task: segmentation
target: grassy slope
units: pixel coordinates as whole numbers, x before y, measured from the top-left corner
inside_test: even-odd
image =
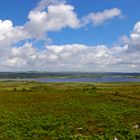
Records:
[[[111,140],[115,137],[121,140],[127,140],[131,139],[135,140],[140,139],[140,129],[136,129],[132,128],[137,124],[140,125],[140,83],[113,83],[107,84],[103,83],[97,84],[85,83],[87,84],[77,83],[58,83],[48,84],[32,82],[0,82],[0,139],[10,139],[19,140],[26,139],[24,140],[33,139],[33,140],[40,139],[50,140],[53,139],[67,139],[65,140],[74,139],[91,139],[95,140],[102,139]]]

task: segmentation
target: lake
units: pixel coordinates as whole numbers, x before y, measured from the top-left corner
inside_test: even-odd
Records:
[[[121,77],[103,77],[101,78],[37,78],[33,79],[33,80],[41,82],[140,82],[140,78],[135,78]]]
[[[47,82],[140,82],[140,73],[113,73],[109,72],[99,73],[94,73],[88,72],[83,73],[77,72],[0,72],[0,80],[3,81],[11,80],[24,81],[30,81]]]
[[[55,83],[56,82],[140,82],[140,78],[136,78],[122,77],[102,77],[100,78],[33,78],[17,79],[5,79],[5,80],[3,79],[2,81],[8,80],[15,81],[13,80],[22,81],[31,81],[44,82],[46,83],[49,82],[47,83],[51,82]]]

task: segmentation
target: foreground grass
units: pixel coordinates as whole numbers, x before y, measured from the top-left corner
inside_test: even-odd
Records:
[[[57,83],[49,84],[33,82],[0,82],[0,139],[5,140],[51,140],[55,139],[64,140],[74,139],[85,140],[112,140],[116,138],[120,140],[140,140],[140,128],[139,130],[140,122],[140,83],[102,83],[98,84],[84,83]]]

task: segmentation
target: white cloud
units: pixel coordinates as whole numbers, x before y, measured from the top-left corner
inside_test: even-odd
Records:
[[[140,21],[136,23],[134,27],[134,32],[140,34]]]
[[[13,29],[13,25],[11,21],[10,20],[6,20],[4,21],[0,20],[0,40],[4,39],[3,38],[3,34],[4,36],[5,34]]]
[[[96,26],[116,17],[121,17],[121,10],[117,8],[107,9],[102,12],[95,13],[91,13],[87,16],[82,19],[84,20],[79,19],[77,15],[74,10],[73,6],[68,4],[64,1],[52,0],[42,0],[35,9],[31,10],[28,16],[29,21],[22,26],[13,26],[12,21],[8,20],[0,21],[0,61],[1,69],[8,70],[6,69],[15,70],[32,70],[36,70],[59,71],[119,71],[140,71],[140,34],[140,22],[137,22],[133,30],[128,37],[126,36],[122,37],[123,45],[114,46],[110,47],[105,45],[99,45],[89,46],[81,44],[54,45],[48,45],[41,49],[37,49],[34,42],[28,43],[29,39],[34,40],[47,39],[46,34],[49,32],[53,32],[61,30],[67,27],[74,29],[80,28],[82,25],[86,25],[91,22]],[[21,41],[27,42],[23,45],[17,47],[17,42],[19,45]]]
[[[65,0],[41,0],[38,4],[36,8],[33,10],[38,11],[42,11],[46,9],[49,5],[58,5],[63,3],[67,3],[66,2]]]
[[[125,41],[123,47],[119,46],[120,45],[116,46],[109,47],[105,45],[87,46],[88,45],[78,44],[70,44],[58,46],[59,45],[47,45],[43,50],[35,49],[35,47],[31,44],[33,43],[26,43],[22,46],[16,47],[11,47],[10,50],[5,51],[8,52],[7,55],[1,57],[0,63],[2,68],[4,68],[15,69],[15,68],[24,70],[32,70],[30,69],[37,70],[58,71],[113,71],[137,71],[137,73],[140,69],[140,54],[139,56],[140,51],[139,46],[140,42],[139,37],[137,39],[131,36],[133,35],[131,34],[135,34],[139,36],[139,21],[134,27],[134,28],[129,37],[125,36]],[[15,29],[15,27],[11,29],[6,32],[11,32],[11,30]],[[11,27],[13,26],[8,26]]]
[[[36,8],[31,11],[30,12],[28,16],[29,21],[25,24],[25,30],[29,32],[32,37],[32,38],[39,39],[46,39],[46,34],[49,32],[55,32],[64,28],[68,27],[73,29],[77,29],[86,25],[91,22],[95,25],[98,25],[103,23],[107,21],[108,20],[112,19],[115,17],[121,17],[122,15],[121,10],[117,8],[107,9],[102,12],[95,13],[91,13],[88,15],[80,19],[77,15],[73,6],[68,4],[64,1],[52,0],[53,1],[47,0],[42,0],[38,5]]]
[[[25,31],[24,30],[22,26],[15,26],[14,28],[12,21],[8,20],[3,20],[5,21],[0,20],[0,49],[5,49],[7,47],[11,47],[13,44],[18,42],[22,40],[28,39],[29,37],[28,33]]]
[[[14,28],[12,21],[8,20],[0,20],[0,64],[3,60],[3,59],[7,58],[11,52],[11,50],[12,46],[13,46],[17,43],[23,40],[25,40],[29,38],[29,34],[23,29],[23,26],[15,26]]]
[[[113,8],[111,9],[106,9],[102,12],[95,13],[91,13],[83,18],[84,23],[87,24],[88,24],[89,22],[94,23],[92,24],[96,26],[101,24],[107,21],[108,20],[112,19],[116,17],[121,17],[122,12],[121,11],[121,10],[117,8]]]
[[[22,57],[26,58],[26,57],[34,55],[36,52],[35,48],[32,47],[32,44],[28,43],[26,43],[26,44],[20,47],[15,47],[11,49],[11,56],[14,57]]]
[[[129,36],[124,35],[124,36],[121,37],[122,42],[128,45],[129,46],[129,50],[132,51],[136,51],[134,52],[139,51],[140,51],[140,22],[138,21],[134,26],[133,30],[130,34]]]
[[[34,68],[34,70],[38,70],[59,71],[76,71],[74,70],[81,71],[129,71],[140,70],[140,59],[139,52],[135,53],[131,52],[131,53],[128,52],[128,48],[129,49],[127,45],[123,47],[118,46],[114,46],[111,48],[107,47],[109,46],[102,45],[92,46],[88,46],[80,44],[72,44],[59,46],[55,45],[46,46],[46,49],[45,49],[41,51],[36,50],[32,45],[28,43],[18,48],[13,48],[11,52],[11,57],[5,60],[4,66],[5,65],[6,66],[14,69],[15,67],[19,68],[23,68],[30,69]]]
[[[31,66],[30,63],[31,58],[35,55],[37,55],[37,51],[36,50],[32,45],[33,44],[27,43],[23,44],[25,45],[19,47],[15,47],[11,48],[10,53],[9,51],[8,58],[7,56],[5,61],[3,61],[3,65],[7,67],[15,68],[19,69],[17,68],[27,68]]]
[[[22,68],[26,67],[27,63],[28,62],[24,59],[20,57],[13,57],[15,58],[7,59],[3,64],[4,66],[9,67],[16,69]]]
[[[44,37],[45,36],[47,32],[52,31],[57,31],[62,29],[68,27],[75,29],[79,27],[80,26],[80,22],[78,18],[77,19],[77,15],[74,11],[74,7],[70,5],[62,4],[58,4],[60,5],[52,5],[48,6],[48,10],[46,11],[31,11],[28,16],[29,20],[30,21],[25,24],[25,29],[29,31],[32,36],[39,39]]]

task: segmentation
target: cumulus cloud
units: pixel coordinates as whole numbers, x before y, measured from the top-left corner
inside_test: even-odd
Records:
[[[91,22],[92,24],[96,26],[101,24],[107,21],[108,20],[112,19],[116,17],[121,17],[122,12],[121,11],[121,10],[117,8],[114,8],[110,9],[105,9],[104,11],[95,13],[91,13],[83,18],[84,25],[85,24],[87,24]]]
[[[135,53],[131,52],[132,53],[128,52],[129,48],[126,44],[124,47],[116,46],[114,46],[110,48],[106,45],[88,46],[81,44],[73,44],[58,46],[59,45],[54,45],[46,46],[45,50],[40,51],[33,48],[32,44],[27,43],[24,46],[13,48],[11,52],[11,57],[5,60],[4,66],[5,65],[6,66],[14,69],[15,67],[19,68],[23,68],[29,69],[33,68],[37,70],[43,70],[45,69],[49,71],[121,71],[129,71],[140,70],[139,66],[140,64],[140,59],[139,52]]]
[[[11,48],[10,52],[9,52],[8,56],[4,62],[3,60],[3,65],[7,67],[15,68],[19,69],[17,68],[28,68],[30,64],[31,67],[30,63],[29,63],[31,58],[35,55],[37,55],[37,51],[36,50],[32,45],[31,43],[26,43],[22,46],[16,47]]]
[[[30,12],[28,16],[29,21],[26,23],[24,28],[28,31],[33,38],[38,39],[43,39],[47,37],[46,34],[49,32],[54,32],[62,29],[68,27],[73,29],[77,29],[81,27],[85,26],[91,22],[94,25],[99,25],[107,21],[116,17],[121,17],[122,15],[122,14],[121,10],[117,8],[107,9],[106,9],[102,12],[95,13],[91,13],[88,15],[84,17],[80,18],[79,19],[77,14],[76,14],[74,6],[67,4],[66,1],[59,0],[61,1],[55,0],[42,0],[38,5],[36,8],[31,11]]]
[[[139,38],[136,38],[132,37],[132,33],[133,34],[139,35],[139,22],[137,22],[133,30],[130,34],[129,37],[126,36],[127,39],[123,40],[123,46],[117,45],[119,46],[114,46],[110,47],[103,45],[89,46],[81,44],[77,44],[59,45],[61,46],[55,45],[48,45],[42,50],[35,49],[35,47],[31,44],[33,43],[26,43],[25,45],[17,47],[13,47],[9,53],[9,56],[8,56],[4,58],[3,56],[3,61],[2,65],[3,67],[7,67],[11,69],[15,69],[15,67],[19,69],[26,69],[26,70],[34,68],[34,70],[38,70],[59,71],[130,71],[137,71],[137,73],[140,69],[140,54],[139,56],[140,51],[139,46],[140,42],[135,43],[136,39],[138,42]]]
[[[12,30],[13,26],[12,28],[13,25],[11,21],[10,20],[6,20],[4,21],[0,20],[0,40],[2,40],[4,34],[5,34],[11,30]]]
[[[48,6],[47,11],[37,11],[35,10],[30,12],[28,16],[29,20],[30,21],[25,24],[25,29],[29,31],[32,36],[36,38],[43,38],[46,34],[47,32],[52,31],[57,31],[62,29],[68,27],[75,29],[79,27],[80,26],[80,22],[78,18],[76,13],[74,11],[74,7],[70,5],[62,4],[58,4],[60,5],[52,5]]]
[[[120,9],[117,8],[107,9],[102,12],[95,13],[91,13],[80,20],[77,15],[73,6],[68,4],[64,1],[52,0],[42,0],[35,9],[29,12],[28,18],[29,20],[22,26],[13,26],[12,21],[8,20],[0,21],[0,60],[1,70],[16,70],[35,70],[60,71],[140,71],[140,34],[140,22],[137,22],[129,36],[122,36],[123,45],[114,46],[110,47],[105,45],[97,45],[89,46],[82,44],[51,45],[47,45],[42,49],[37,48],[33,42],[35,40],[40,40],[48,38],[47,35],[48,32],[53,32],[61,30],[67,27],[74,29],[76,29],[86,25],[91,22],[96,26],[101,24],[115,17],[120,17],[122,13]],[[24,41],[23,45],[18,45],[22,41]]]
[[[26,67],[27,63],[27,61],[26,60],[21,58],[22,57],[13,57],[15,58],[8,59],[4,62],[3,63],[4,66],[18,69],[21,68],[22,68]],[[23,66],[24,66],[25,67],[23,67]]]
[[[124,36],[121,37],[121,41],[126,44],[128,44],[130,52],[131,51],[135,51],[133,52],[140,51],[140,21],[138,21],[134,26],[133,30],[130,34],[129,36],[124,35]]]
[[[36,8],[33,9],[36,11],[42,11],[46,9],[49,5],[58,5],[63,3],[67,3],[66,2],[65,0],[41,0],[38,4]]]
[[[15,45],[17,43],[23,40],[25,40],[29,38],[29,36],[28,32],[26,32],[23,28],[25,27],[21,26],[15,26],[14,28],[12,21],[8,20],[0,20],[0,63],[5,57],[9,56],[11,49],[11,47]]]
[[[28,33],[25,31],[24,32],[23,26],[15,26],[14,28],[12,21],[8,20],[3,20],[5,21],[0,20],[0,48],[9,47],[15,43],[16,43],[22,40],[28,39],[29,37]]]

